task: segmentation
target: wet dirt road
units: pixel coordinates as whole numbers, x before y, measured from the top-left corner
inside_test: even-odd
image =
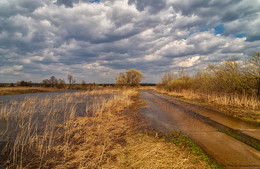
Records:
[[[229,136],[223,132],[219,132],[219,130],[223,130],[232,131],[242,137],[259,143],[260,133],[260,127],[238,120],[200,106],[174,99],[174,98],[150,91],[145,90],[140,92],[141,94],[140,98],[146,102],[146,107],[139,110],[139,112],[149,123],[152,128],[165,132],[169,132],[173,130],[179,130],[183,132],[187,135],[204,150],[204,152],[225,168],[251,168],[253,169],[260,168],[260,152],[257,150],[234,138]]]

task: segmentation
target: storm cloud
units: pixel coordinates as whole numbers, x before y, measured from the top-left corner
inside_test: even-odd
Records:
[[[44,0],[40,1],[30,0],[0,0],[0,82],[15,82],[21,80],[29,80],[38,82],[53,75],[65,79],[67,74],[73,74],[79,83],[82,79],[88,82],[107,83],[113,83],[116,76],[122,71],[132,68],[138,69],[146,75],[146,82],[158,82],[162,74],[167,71],[176,71],[183,66],[190,74],[198,70],[203,70],[210,63],[217,63],[232,58],[242,59],[256,51],[260,51],[260,0],[229,0],[225,1],[211,0],[161,0],[157,1],[151,0],[102,0],[98,1],[82,0]]]

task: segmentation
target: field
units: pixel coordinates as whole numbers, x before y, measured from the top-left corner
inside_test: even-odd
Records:
[[[0,140],[1,156],[0,162],[2,167],[17,168],[166,168],[170,166],[173,168],[204,168],[212,164],[202,153],[193,153],[201,150],[194,149],[194,144],[189,144],[189,140],[185,141],[184,137],[168,136],[162,135],[148,129],[144,120],[138,115],[137,110],[142,106],[142,102],[138,98],[138,92],[134,89],[111,89],[107,90],[102,90],[67,92],[55,95],[50,95],[34,97],[28,97],[21,101],[14,101],[0,104],[0,128],[1,136]]]

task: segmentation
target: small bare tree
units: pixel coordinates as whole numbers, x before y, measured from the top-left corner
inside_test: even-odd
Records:
[[[44,79],[43,81],[42,79],[42,84],[46,87],[50,87],[51,85],[51,83],[49,79]]]
[[[49,80],[52,87],[56,86],[58,84],[58,80],[55,76],[51,76]]]
[[[58,83],[57,87],[60,88],[65,88],[65,81],[63,79],[59,79],[58,82]]]
[[[161,84],[164,85],[165,85],[169,82],[177,78],[173,73],[169,72],[168,72],[164,74],[161,79]]]
[[[77,82],[76,81],[73,77],[72,75],[68,74],[67,77],[69,84],[69,90],[72,86],[73,85]]]
[[[86,81],[84,80],[83,79],[81,85],[84,86],[86,85]]]
[[[116,79],[116,84],[121,85],[126,85],[127,84],[126,75],[125,74],[121,72],[117,78]]]

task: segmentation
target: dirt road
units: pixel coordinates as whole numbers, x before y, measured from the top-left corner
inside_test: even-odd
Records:
[[[160,94],[150,91],[145,90],[141,92],[141,99],[146,102],[146,108],[140,109],[140,113],[150,124],[152,128],[165,132],[169,132],[173,130],[179,130],[183,132],[187,135],[207,153],[208,155],[225,168],[251,168],[253,169],[260,168],[260,151],[257,150],[234,138],[229,136],[223,132],[219,132],[219,130],[224,130],[234,132],[240,136],[253,142],[260,143],[260,127],[235,119],[229,117],[223,114],[214,111],[207,108],[178,100],[171,97]]]

